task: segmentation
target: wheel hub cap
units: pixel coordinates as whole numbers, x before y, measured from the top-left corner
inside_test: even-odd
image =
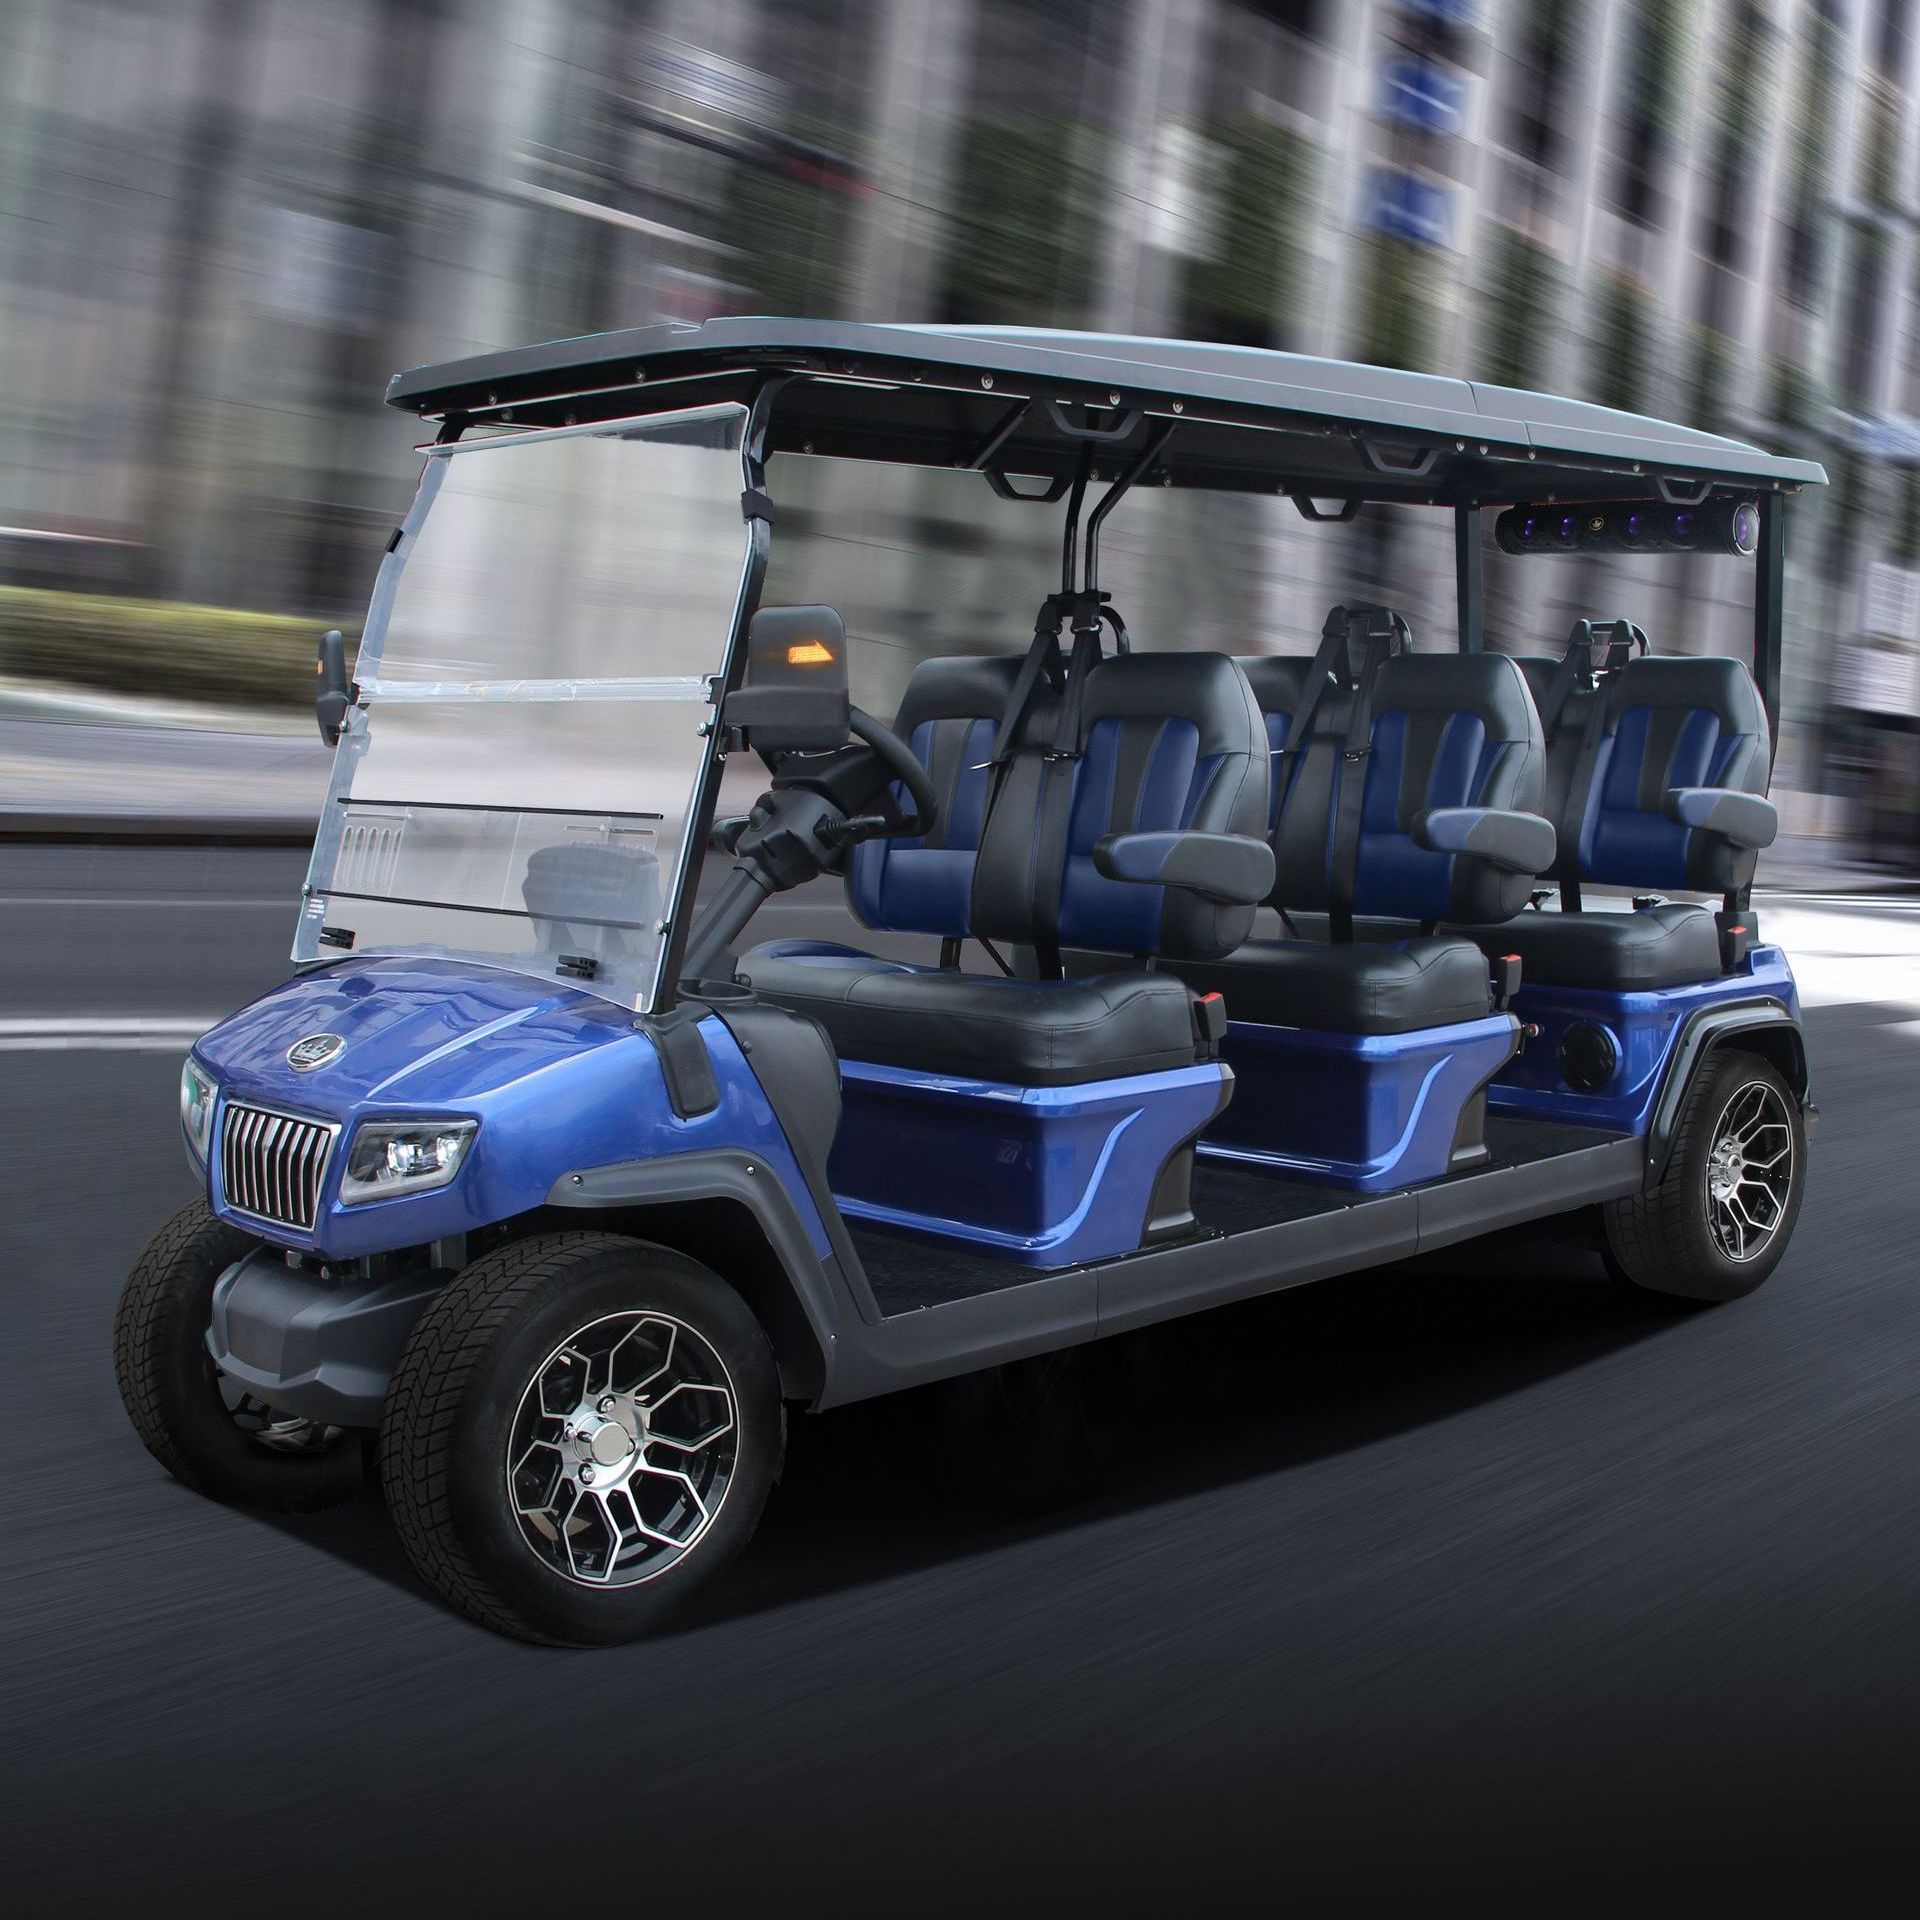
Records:
[[[505,1467],[508,1491],[524,1542],[551,1570],[582,1585],[632,1585],[666,1570],[710,1527],[730,1484],[737,1450],[738,1409],[730,1378],[716,1351],[696,1330],[668,1316],[631,1312],[583,1326],[552,1352],[528,1382],[509,1434]]]
[[[1791,1118],[1776,1085],[1756,1080],[1737,1089],[1722,1108],[1706,1160],[1705,1201],[1707,1223],[1717,1245],[1729,1259],[1742,1263],[1754,1259],[1773,1241],[1785,1219],[1794,1176],[1794,1138]]]

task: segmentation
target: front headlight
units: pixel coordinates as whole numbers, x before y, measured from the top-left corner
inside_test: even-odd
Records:
[[[347,1205],[442,1187],[454,1179],[465,1159],[479,1124],[473,1120],[370,1122],[361,1124],[354,1134],[341,1184],[341,1201]]]
[[[190,1055],[183,1064],[180,1083],[180,1112],[183,1129],[191,1156],[197,1164],[204,1166],[207,1160],[216,1094],[216,1083]]]

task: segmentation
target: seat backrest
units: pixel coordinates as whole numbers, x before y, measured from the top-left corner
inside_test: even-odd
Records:
[[[1664,795],[1672,788],[1716,788],[1765,795],[1771,770],[1767,718],[1751,673],[1741,661],[1719,657],[1659,656],[1636,659],[1608,677],[1604,687],[1605,715],[1583,803],[1572,802],[1579,815],[1578,852],[1582,877],[1598,884],[1727,893],[1750,884],[1757,856],[1666,817]]]
[[[1481,922],[1507,918],[1526,904],[1531,881],[1468,855],[1432,851],[1415,844],[1410,828],[1416,815],[1436,808],[1473,806],[1539,812],[1544,789],[1545,751],[1537,709],[1517,664],[1501,655],[1406,653],[1384,662],[1376,684],[1365,754],[1344,759],[1348,696],[1327,694],[1318,704],[1304,752],[1277,727],[1274,706],[1268,706],[1268,734],[1293,750],[1285,754],[1273,828],[1276,867],[1275,906],[1303,911],[1325,909],[1332,901],[1333,822],[1343,781],[1363,779],[1352,905],[1359,914]],[[1277,662],[1248,666],[1262,703],[1285,701],[1289,730],[1305,676],[1282,673]]]
[[[1269,790],[1263,718],[1241,668],[1222,653],[1128,654],[1103,661],[1088,674],[1082,696],[1079,756],[1069,768],[1070,792],[1056,866],[1046,845],[1048,761],[1039,750],[1015,754],[993,806],[976,873],[973,925],[985,937],[1032,943],[1052,889],[1061,946],[1190,958],[1220,958],[1251,932],[1254,909],[1212,904],[1184,890],[1110,880],[1094,869],[1093,846],[1110,833],[1191,830],[1261,835]]]
[[[990,755],[1021,664],[1017,656],[931,658],[916,665],[904,693],[893,729],[928,770],[940,808],[932,832],[921,837],[870,840],[857,845],[849,858],[846,889],[853,912],[867,927],[958,938],[969,932],[969,909],[991,778]],[[1054,712],[1053,696],[1043,682],[1030,706],[1023,737],[1050,738]]]
[[[1546,772],[1542,810],[1568,845],[1577,840],[1580,822],[1580,809],[1570,806],[1570,788],[1579,771],[1590,715],[1605,697],[1601,686],[1582,681],[1567,691],[1545,733]],[[1548,706],[1561,668],[1561,660],[1553,656],[1514,656],[1546,726]]]

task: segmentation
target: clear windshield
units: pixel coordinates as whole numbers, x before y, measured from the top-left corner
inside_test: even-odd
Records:
[[[303,961],[363,952],[430,952],[477,959],[583,987],[643,1011],[652,1004],[664,941],[662,923],[687,846],[688,816],[707,749],[710,677],[723,671],[749,549],[740,507],[743,409],[725,406],[614,428],[573,429],[436,448],[400,539],[379,577],[356,672],[362,695],[338,750],[293,956]]]

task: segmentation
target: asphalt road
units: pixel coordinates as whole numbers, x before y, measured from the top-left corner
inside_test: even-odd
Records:
[[[466,1627],[414,1582],[376,1500],[291,1522],[217,1508],[174,1487],[141,1451],[114,1398],[107,1335],[118,1283],[148,1232],[191,1193],[173,1114],[178,1053],[142,1049],[140,1018],[215,1013],[280,976],[297,855],[0,849],[0,1046],[0,1266],[11,1314],[0,1362],[7,1467],[0,1479],[0,1884],[16,1913],[90,1911],[131,1896],[165,1911],[524,1913],[535,1910],[818,1913],[1268,1911],[1287,1898],[1355,1910],[1525,1895],[1533,1908],[1852,1907],[1911,1841],[1920,1729],[1920,1423],[1912,1089],[1920,1062],[1911,908],[1819,920],[1835,953],[1896,928],[1861,1000],[1833,973],[1808,1018],[1824,1121],[1797,1243],[1774,1281],[1748,1303],[1687,1315],[1620,1293],[1569,1248],[1523,1241],[1300,1291],[1163,1330],[1100,1369],[1103,1468],[1075,1500],[1037,1509],[1018,1461],[982,1455],[945,1396],[920,1394],[801,1422],[762,1535],[695,1624],[653,1644],[589,1655],[532,1651]],[[59,1015],[76,1027],[58,1045],[21,1023]]]

